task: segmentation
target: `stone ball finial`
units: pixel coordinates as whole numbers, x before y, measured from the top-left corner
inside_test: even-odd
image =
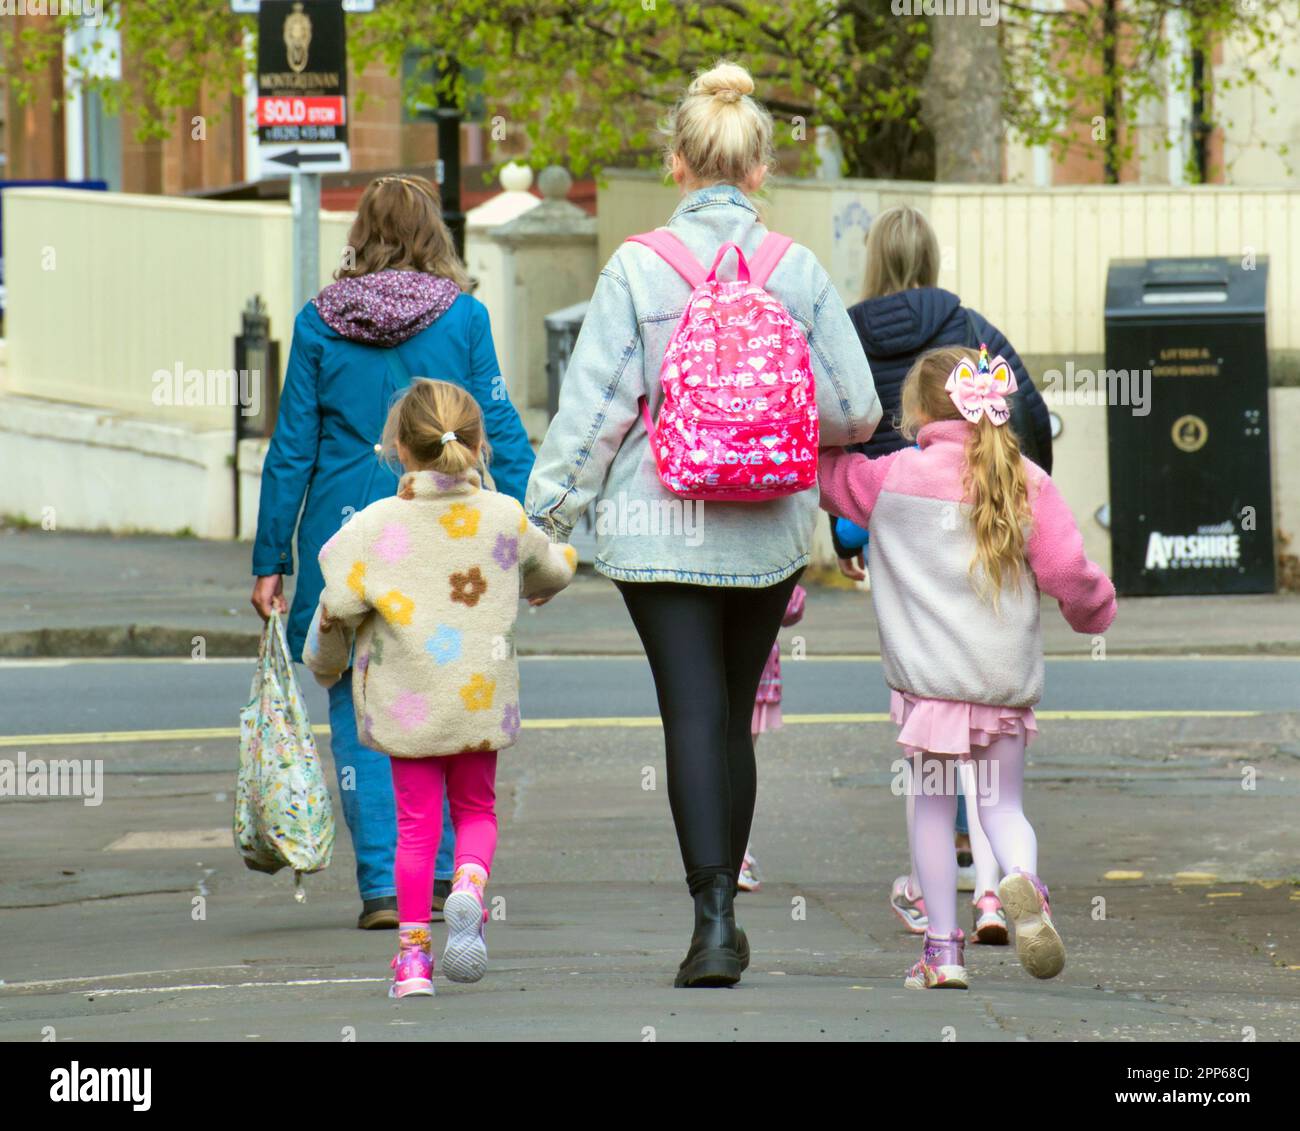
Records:
[[[574,181],[569,171],[561,166],[553,165],[543,170],[538,178],[538,188],[546,201],[565,201]]]
[[[530,167],[512,161],[506,164],[502,169],[499,175],[499,182],[505,191],[514,192],[526,192],[531,186],[533,182],[533,174]]]

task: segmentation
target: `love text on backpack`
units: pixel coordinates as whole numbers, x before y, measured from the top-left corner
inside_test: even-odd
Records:
[[[766,501],[807,489],[816,483],[819,434],[814,379],[807,339],[784,305],[765,289],[767,279],[792,241],[770,232],[749,263],[736,243],[724,244],[708,274],[681,241],[665,228],[629,238],[654,250],[692,286],[692,292],[664,356],[660,373],[663,395],[657,421],[652,421],[646,397],[641,399],[641,409],[658,475],[667,489],[679,497],[707,501]],[[730,249],[738,255],[737,280],[719,281],[717,268]]]

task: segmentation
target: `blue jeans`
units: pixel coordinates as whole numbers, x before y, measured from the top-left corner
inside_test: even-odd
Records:
[[[329,712],[332,749],[345,821],[351,834],[355,851],[358,888],[363,901],[395,896],[394,861],[396,842],[396,818],[389,757],[365,746],[359,740],[352,698],[352,673],[350,669],[329,690]],[[451,879],[454,868],[454,830],[450,817],[448,798],[444,797],[443,832],[435,864],[436,879]]]

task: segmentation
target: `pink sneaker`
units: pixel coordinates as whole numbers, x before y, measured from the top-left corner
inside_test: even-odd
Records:
[[[1036,875],[1015,870],[1000,882],[998,895],[1014,926],[1017,955],[1024,969],[1036,978],[1047,979],[1059,974],[1065,965],[1065,950],[1063,942],[1052,921],[1048,889]]]
[[[390,964],[395,976],[389,988],[389,997],[402,999],[407,996],[433,996],[435,991],[432,983],[433,965],[430,933],[425,929],[407,929],[399,932],[399,951]]]
[[[986,891],[981,897],[972,903],[974,919],[973,941],[982,944],[1004,946],[1008,943],[1008,924],[1006,915],[998,898],[992,891]]]
[[[463,865],[456,871],[451,892],[444,905],[444,918],[449,932],[442,958],[442,967],[449,980],[460,983],[474,983],[481,979],[486,971],[488,955],[484,937],[484,925],[487,917],[483,895],[488,875],[483,869],[474,865]]]
[[[910,932],[924,934],[928,927],[928,918],[923,897],[919,895],[913,896],[909,888],[909,877],[905,875],[897,878],[892,885],[890,901],[892,910],[896,913]]]
[[[968,989],[968,981],[964,961],[964,934],[959,928],[950,936],[933,936],[927,930],[924,942],[922,959],[914,965],[905,981],[905,987],[913,989]]]

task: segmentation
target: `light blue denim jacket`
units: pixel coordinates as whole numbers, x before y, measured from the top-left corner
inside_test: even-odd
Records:
[[[818,510],[818,488],[766,502],[691,502],[678,499],[660,483],[637,405],[646,395],[653,419],[662,399],[660,364],[690,294],[690,286],[650,248],[624,243],[602,271],[562,382],[558,411],[541,446],[524,502],[531,519],[557,540],[565,539],[582,514],[596,499],[597,571],[619,581],[670,581],[716,586],[761,587],[775,584],[807,564]],[[868,363],[840,296],[811,251],[797,244],[789,248],[766,284],[806,333],[812,358],[822,447],[835,447],[867,440],[882,415]],[[737,187],[722,185],[697,190],[684,198],[666,225],[708,269],[720,245],[733,241],[751,258],[767,232],[749,199]],[[734,258],[728,258],[723,277],[734,277]]]

